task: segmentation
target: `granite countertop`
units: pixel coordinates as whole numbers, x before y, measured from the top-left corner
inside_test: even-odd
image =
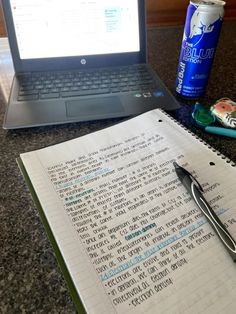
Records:
[[[123,120],[123,119],[110,120],[76,123],[65,125],[7,131],[0,128],[0,231],[0,245],[1,249],[0,262],[0,313],[75,313],[75,308],[72,302],[64,280],[53,254],[51,247],[28,190],[17,166],[16,159],[20,153],[37,149],[62,142],[97,130],[106,127]],[[224,22],[208,86],[206,94],[203,100],[204,104],[211,105],[219,98],[226,97],[236,100],[236,60],[235,56],[236,46],[236,21]],[[170,27],[168,28],[152,28],[148,32],[149,61],[169,89],[173,92],[180,47],[184,27]],[[192,125],[191,116],[191,107],[193,103],[180,100],[181,108],[170,114],[208,143],[232,160],[236,162],[236,143],[234,139],[208,134]],[[0,124],[2,124],[6,100],[9,88],[6,81],[0,81]],[[0,58],[1,76],[4,65]]]

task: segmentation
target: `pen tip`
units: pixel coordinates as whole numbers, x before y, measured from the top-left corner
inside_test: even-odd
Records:
[[[175,168],[179,168],[179,165],[175,162],[173,162],[173,164]]]

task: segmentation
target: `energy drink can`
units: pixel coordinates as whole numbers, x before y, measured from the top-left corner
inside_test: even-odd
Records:
[[[187,10],[187,13],[182,43],[178,68],[176,82],[176,92],[183,97],[190,98],[198,98],[204,95],[217,44],[223,18],[225,1],[216,0],[203,1],[199,0],[191,0]]]

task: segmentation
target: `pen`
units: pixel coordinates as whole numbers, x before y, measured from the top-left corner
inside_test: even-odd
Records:
[[[177,175],[182,184],[183,184],[197,205],[206,217],[217,234],[231,256],[234,262],[236,262],[236,243],[232,237],[218,217],[202,195],[203,191],[202,187],[198,182],[187,170],[180,166],[175,162],[173,163]]]
[[[221,127],[207,126],[203,129],[205,129],[205,131],[210,133],[215,134],[221,135],[233,138],[236,138],[236,130],[234,129],[230,129]]]

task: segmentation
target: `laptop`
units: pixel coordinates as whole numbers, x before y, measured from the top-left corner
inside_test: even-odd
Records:
[[[10,129],[31,127],[131,116],[156,108],[171,110],[179,107],[178,103],[147,63],[145,11],[145,0],[139,0],[49,0],[2,0],[2,4],[15,73],[4,121],[3,128]]]

